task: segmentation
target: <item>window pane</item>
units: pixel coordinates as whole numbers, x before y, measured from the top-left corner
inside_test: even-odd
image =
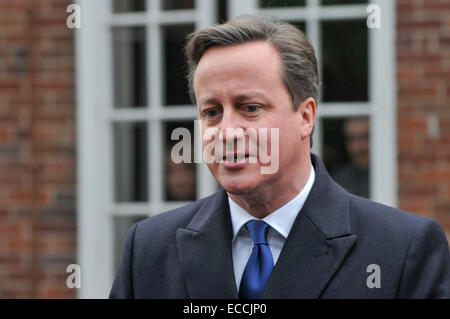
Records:
[[[128,12],[145,11],[146,9],[146,0],[114,0],[113,3],[113,12],[117,13],[124,12]]]
[[[194,0],[161,0],[161,7],[165,10],[184,9],[193,9],[194,7]]]
[[[362,4],[367,3],[367,0],[321,0],[321,4],[324,5],[329,5],[354,4]]]
[[[186,35],[194,31],[193,25],[177,25],[175,26],[168,26],[163,28],[164,46],[165,70],[164,74],[165,78],[165,101],[164,105],[190,105],[191,103],[188,92],[188,86],[186,78],[186,68],[184,54],[184,47],[186,40]]]
[[[368,117],[352,117],[350,118],[328,119],[323,119],[323,135],[324,139],[323,148],[323,156],[325,165],[336,182],[352,193],[356,195],[368,198],[370,195],[369,169],[370,165],[369,161],[370,157],[370,125]]]
[[[280,7],[288,7],[301,6],[305,6],[305,0],[260,0],[260,6],[261,8]]]
[[[148,217],[146,216],[115,216],[113,221],[114,225],[114,272],[115,274],[118,270],[122,256],[126,237],[132,226],[136,223]]]
[[[114,93],[114,104],[116,108],[131,107],[141,107],[146,106],[147,102],[146,93],[147,95],[146,56],[146,32],[144,27],[115,27],[112,29],[113,35],[113,71]]]
[[[147,156],[147,123],[115,123],[113,127],[114,133],[114,168],[115,202],[143,202],[148,200],[148,190],[147,173],[148,169]]]
[[[221,23],[226,23],[224,22],[228,21],[228,1],[226,0],[219,0],[218,3],[217,8],[218,14],[217,12],[218,18],[218,22]]]
[[[193,120],[188,122],[167,122],[165,126],[165,134],[166,138],[165,145],[165,161],[166,165],[165,170],[165,200],[170,201],[192,201],[196,200],[196,166],[194,162],[194,124]],[[182,128],[184,132],[180,133],[184,136],[182,137],[175,136],[180,139],[178,140],[171,141],[171,133],[178,128]],[[175,154],[181,157],[186,156],[186,160],[179,164],[175,163],[174,160],[179,161],[171,156],[172,148]],[[182,144],[186,146],[181,151],[176,147],[182,145],[180,141],[186,141]]]
[[[306,23],[302,21],[300,22],[294,22],[288,21],[288,22],[296,27],[300,30],[306,35]]]
[[[365,20],[353,20],[351,21],[330,21],[322,22],[322,26],[321,31],[322,35],[323,85],[323,101],[329,102],[346,101],[368,101],[368,32]]]

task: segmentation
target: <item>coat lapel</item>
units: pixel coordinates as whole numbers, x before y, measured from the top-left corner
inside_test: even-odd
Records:
[[[201,299],[210,298],[238,298],[238,294],[235,283],[232,259],[232,250],[231,246],[232,236],[232,229],[226,192],[222,190],[211,196],[210,200],[205,200],[203,205],[186,228],[181,228],[177,230],[176,237],[182,272],[189,298]]]
[[[356,235],[351,233],[350,224],[348,194],[339,186],[332,181],[318,157],[311,155],[316,175],[316,179],[308,197],[302,209],[298,215],[283,248],[263,296],[265,298],[319,298],[330,280],[334,275],[356,241]]]
[[[330,178],[319,158],[311,155],[316,175],[314,184],[304,205],[297,217],[283,248],[263,296],[265,298],[319,298],[334,275],[356,242],[356,235],[351,233],[348,194]],[[177,229],[176,238],[182,272],[189,298],[201,299],[208,298],[239,298],[235,282],[232,258],[232,228],[226,191],[222,189],[205,201],[187,227]]]

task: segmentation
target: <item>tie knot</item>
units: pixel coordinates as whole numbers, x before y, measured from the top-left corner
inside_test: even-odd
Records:
[[[247,222],[245,226],[249,230],[252,240],[255,245],[260,244],[268,244],[266,234],[267,236],[267,232],[269,225],[264,222],[265,221],[259,220],[252,220],[248,222]]]

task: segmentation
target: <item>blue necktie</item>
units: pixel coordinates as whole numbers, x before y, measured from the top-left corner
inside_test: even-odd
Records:
[[[260,220],[250,220],[245,226],[249,231],[254,245],[252,251],[251,255],[246,266],[241,280],[239,292],[240,298],[251,299],[261,298],[274,266],[273,258],[267,241],[267,233],[269,225]]]

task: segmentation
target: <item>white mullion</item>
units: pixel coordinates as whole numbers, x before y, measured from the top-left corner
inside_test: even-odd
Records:
[[[114,143],[114,128],[113,123],[107,118],[107,114],[114,110],[114,101],[113,94],[114,90],[113,67],[113,47],[112,26],[108,21],[112,14],[112,8],[111,1],[106,0],[102,0],[104,4],[103,11],[106,18],[101,27],[104,33],[99,37],[99,41],[102,45],[99,51],[103,53],[104,60],[98,59],[103,68],[102,73],[106,80],[100,82],[99,85],[104,87],[101,96],[105,103],[101,103],[102,111],[101,127],[103,128],[103,132],[98,138],[103,140],[101,148],[101,155],[97,160],[105,165],[101,165],[104,178],[101,179],[104,186],[101,189],[102,195],[102,212],[105,216],[104,235],[105,240],[103,249],[106,256],[106,271],[109,281],[108,286],[111,287],[114,277],[114,256],[115,252],[114,241],[114,223],[109,206],[114,202],[115,186],[116,182],[113,177],[115,173],[114,168],[114,158],[115,156],[113,147]]]
[[[152,178],[153,180],[153,170],[154,168],[152,164],[154,160],[152,156],[152,152],[151,152],[153,145],[152,139],[153,135],[154,134],[152,129],[153,125],[153,121],[149,120],[147,120],[147,131],[146,129],[147,137],[147,150],[146,148],[147,154],[147,188],[147,204],[153,200],[153,195],[154,197]]]
[[[158,22],[158,16],[161,14],[160,1],[149,1],[150,9],[150,17],[148,44],[149,42],[149,71],[150,77],[149,81],[150,103],[149,112],[150,122],[150,126],[148,130],[149,135],[148,142],[148,157],[150,162],[149,171],[149,183],[150,203],[158,203],[162,201],[163,196],[162,192],[163,186],[163,176],[162,172],[163,162],[162,158],[164,153],[163,145],[162,124],[160,116],[163,112],[162,107],[162,89],[161,85],[162,81],[162,46],[160,26]]]
[[[322,156],[323,136],[323,132],[322,123],[323,117],[321,117],[317,116],[316,118],[313,135],[313,145],[311,149],[311,151],[321,157]]]
[[[164,89],[163,84],[163,60],[162,49],[161,28],[159,24],[154,22],[148,27],[150,28],[149,37],[149,61],[148,63],[151,70],[150,75],[150,98],[149,102],[150,106],[150,110],[153,115],[157,115],[161,114],[163,110],[162,103],[162,97]]]
[[[196,28],[203,28],[211,26],[217,23],[217,0],[195,0],[196,16]]]
[[[202,161],[196,164],[196,190],[197,198],[203,198],[208,196],[215,192],[217,183],[206,164],[202,156],[202,137],[201,126],[200,121],[196,121],[194,127],[194,149],[195,155],[194,159],[198,159]]]
[[[188,10],[181,10],[165,11],[161,11],[159,15],[157,17],[157,22],[161,25],[165,25],[188,24],[194,24],[196,20],[196,14],[194,10],[190,9]]]
[[[156,215],[161,212],[170,210],[175,209],[193,202],[187,201],[175,201],[173,202],[147,203],[124,203],[116,204],[110,208],[113,216],[127,216],[132,217],[138,215],[152,216]]]
[[[356,19],[362,19],[367,17],[367,13],[366,11],[367,5],[347,5],[325,6],[321,6],[319,0],[307,0],[306,7],[293,7],[285,8],[287,7],[273,8],[261,8],[257,9],[261,14],[275,16],[281,19],[290,21],[305,20],[309,18],[316,18],[320,20],[339,20],[343,19],[347,20]],[[247,13],[244,8],[239,13]]]
[[[255,14],[259,13],[260,9],[258,7],[258,0],[229,0],[228,5],[228,10],[227,14],[229,19],[235,18],[237,16],[243,14]]]
[[[367,5],[365,4],[358,4],[354,5],[343,5],[325,6],[321,6],[319,12],[319,18],[322,20],[345,20],[360,19],[364,19],[368,16],[366,11]]]
[[[100,38],[99,42],[101,46],[100,52],[104,52],[102,55],[104,59],[99,59],[99,65],[102,69],[100,73],[104,75],[105,80],[97,84],[102,88],[100,98],[104,102],[99,103],[102,111],[101,126],[105,132],[98,137],[100,138],[104,137],[106,140],[101,144],[105,147],[101,153],[104,158],[100,160],[106,165],[102,165],[103,173],[104,177],[103,182],[108,187],[102,188],[104,190],[102,198],[103,205],[106,209],[107,205],[113,202],[114,186],[112,175],[113,175],[113,157],[114,155],[112,147],[113,143],[113,123],[108,119],[108,114],[114,111],[113,87],[114,83],[113,74],[113,41],[111,25],[110,26],[105,19],[105,22],[102,26],[103,34]],[[111,15],[112,10],[110,1],[103,0],[105,7],[105,12],[107,16]]]
[[[156,16],[160,13],[161,9],[160,2],[160,0],[147,0],[147,10],[149,11],[151,15],[155,17]]]
[[[145,25],[148,21],[148,14],[145,12],[141,12],[137,13],[133,12],[127,12],[125,13],[111,14],[109,19],[107,20],[107,24],[111,26],[141,26]]]
[[[108,1],[93,1],[79,0],[78,3],[83,10],[83,26],[76,34],[77,94],[77,141],[78,145],[77,160],[79,171],[78,179],[77,230],[78,262],[83,272],[81,288],[78,293],[78,298],[103,298],[108,295],[111,285],[112,272],[111,235],[111,221],[105,205],[108,200],[108,192],[103,186],[111,174],[103,164],[103,160],[110,161],[107,157],[108,153],[109,124],[105,117],[105,110],[112,105],[107,96],[110,84],[105,81],[109,74],[106,70],[111,52],[108,41],[110,34],[109,26],[105,15],[109,14]],[[106,58],[102,53],[107,52]]]
[[[152,112],[152,110],[147,107],[146,108],[132,109],[124,109],[116,110],[109,112],[106,117],[111,121],[118,122],[141,122],[143,121],[160,119],[163,120],[194,120],[197,116],[197,109],[191,106],[187,106],[173,107],[171,106],[164,109],[164,112]]]
[[[98,185],[98,172],[96,163],[92,159],[92,155],[98,152],[96,140],[92,138],[92,134],[96,134],[95,115],[99,115],[90,107],[96,103],[95,90],[91,85],[92,78],[87,76],[97,65],[91,50],[93,46],[98,45],[94,32],[97,31],[98,25],[92,17],[96,5],[85,0],[76,1],[86,12],[83,16],[83,28],[74,33],[76,42],[76,64],[77,70],[76,74],[77,80],[76,92],[77,100],[76,114],[77,134],[77,164],[78,168],[77,175],[78,182],[77,187],[77,261],[84,273],[81,279],[82,284],[81,289],[77,290],[78,298],[87,298],[97,296],[96,286],[91,281],[98,282],[93,272],[96,266],[95,255],[91,245],[98,240],[94,231],[95,217],[90,213],[100,209],[99,201],[94,197],[94,191]],[[90,26],[90,32],[86,32],[86,26]]]
[[[110,210],[108,210],[108,206],[114,202],[114,191],[116,180],[112,177],[115,173],[114,166],[114,162],[115,155],[113,147],[114,143],[114,129],[113,122],[108,120],[106,116],[108,109],[112,108],[112,92],[111,88],[112,84],[107,85],[109,93],[107,94],[103,94],[103,96],[107,102],[108,108],[104,110],[103,117],[100,123],[100,127],[102,128],[102,133],[98,135],[98,139],[103,140],[100,147],[100,155],[96,160],[104,164],[100,166],[103,177],[101,180],[102,187],[98,191],[102,194],[100,198],[102,205],[102,211],[98,213],[106,216],[105,225],[104,224],[105,233],[104,237],[109,239],[105,241],[103,249],[105,254],[107,255],[106,259],[107,271],[109,279],[109,283],[111,286],[114,275],[113,263],[114,255],[114,229],[113,224],[114,222]],[[109,64],[112,51],[110,48],[106,53],[105,61],[104,65],[107,67],[104,71],[107,79],[113,79],[106,74],[111,74],[112,63]],[[105,43],[110,43],[111,37],[106,35],[105,39]],[[112,34],[108,26],[104,26],[108,30],[107,34]],[[101,236],[101,230],[96,234]],[[108,82],[112,81],[104,81]]]
[[[321,59],[322,55],[321,48],[320,25],[320,21],[318,16],[320,8],[319,0],[307,0],[306,7],[307,5],[307,12],[308,12],[306,21],[306,34],[311,44],[315,50],[316,57],[318,65],[319,79],[321,82],[322,76],[322,66]],[[315,123],[315,127],[313,137],[313,142],[312,151],[319,156],[322,156],[323,142],[323,129],[322,123],[323,107],[321,103],[322,89],[322,85],[319,85],[319,97],[317,102],[317,114]]]
[[[110,210],[113,216],[127,216],[132,217],[136,215],[149,215],[150,209],[150,204],[148,203],[116,203],[110,207]]]
[[[259,8],[257,13],[267,16],[274,16],[279,18],[290,22],[303,21],[308,19],[310,12],[307,7],[294,7],[286,8],[280,7],[282,8]]]
[[[372,0],[371,2],[380,6],[382,28],[369,30],[369,63],[370,73],[369,87],[370,97],[372,97],[373,111],[370,128],[371,132],[371,149],[370,153],[371,173],[371,197],[375,200],[391,206],[397,206],[397,140],[396,123],[397,115],[396,111],[395,48],[396,48],[395,37],[396,24],[395,23],[396,1],[392,1]]]
[[[306,33],[309,40],[311,44],[315,50],[316,58],[318,63],[319,79],[322,80],[322,58],[321,46],[320,21],[319,16],[320,5],[318,0],[308,0],[307,5],[308,15],[306,21]],[[319,87],[319,101],[317,101],[318,104],[320,103],[322,94],[322,84]],[[320,109],[320,105],[318,105],[319,109]]]
[[[215,192],[216,188],[216,182],[208,168],[202,157],[202,150],[201,129],[198,125],[194,125],[194,154],[196,154],[196,159],[201,159],[201,163],[196,163],[196,194],[197,198],[203,198]],[[203,28],[208,27],[217,23],[217,0],[197,0],[195,2],[197,14],[196,28]],[[195,114],[193,118],[197,119],[198,115],[197,106],[193,110]],[[199,122],[194,122],[195,124],[199,124]]]
[[[370,103],[366,102],[352,102],[330,103],[320,103],[318,111],[321,117],[338,117],[359,116],[371,116],[373,108]]]
[[[113,111],[108,113],[107,118],[111,121],[116,123],[119,122],[139,122],[146,121],[148,118],[148,112],[147,108],[131,109],[123,108],[125,109],[115,110]]]
[[[197,111],[196,107],[190,106],[169,106],[164,109],[164,113],[160,114],[160,118],[164,120],[174,120],[178,119],[183,120],[195,119],[197,116]]]
[[[160,11],[159,1],[152,1],[151,15],[153,18],[150,25],[149,43],[150,48],[149,55],[149,66],[151,70],[150,75],[150,105],[149,112],[150,122],[148,144],[148,157],[150,161],[149,174],[149,181],[150,203],[160,203],[163,198],[162,190],[164,187],[163,175],[162,173],[164,149],[162,132],[163,126],[161,119],[161,114],[163,114],[162,97],[163,90],[162,85],[163,72],[162,67],[163,64],[161,30],[160,26],[156,18]]]
[[[149,148],[148,152],[150,161],[149,174],[150,182],[149,180],[150,192],[151,195],[150,200],[151,203],[160,203],[163,199],[163,195],[162,190],[164,189],[163,170],[164,172],[163,166],[164,147],[162,129],[163,124],[161,120],[156,119],[151,121],[150,122],[149,135],[151,139],[149,139]]]
[[[126,117],[132,120],[137,116],[141,116],[146,119],[147,127],[146,133],[147,133],[147,175],[147,202],[151,202],[153,194],[152,176],[153,170],[152,164],[153,160],[151,150],[153,145],[152,140],[153,135],[152,128],[152,122],[150,119],[151,112],[156,102],[153,98],[153,83],[156,77],[152,76],[154,67],[152,63],[153,59],[152,50],[154,30],[154,22],[153,17],[156,15],[151,11],[155,8],[151,7],[152,2],[156,2],[151,0],[146,0],[146,14],[147,18],[146,29],[146,55],[147,59],[146,64],[147,69],[146,73],[147,81],[147,88],[146,92],[147,104],[144,110],[134,110],[130,113],[122,114],[122,118]]]
[[[151,7],[148,29],[147,44],[149,60],[147,64],[148,66],[149,96],[148,103],[150,106],[151,113],[160,114],[162,102],[161,77],[162,79],[162,59],[161,50],[162,44],[160,26],[157,21],[157,17],[159,13],[159,1],[150,1]]]

